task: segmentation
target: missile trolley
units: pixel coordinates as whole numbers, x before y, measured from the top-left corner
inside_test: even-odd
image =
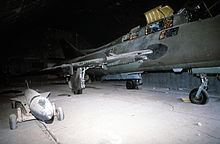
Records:
[[[61,107],[59,107],[55,108],[55,104],[50,102],[49,98],[50,92],[40,93],[32,89],[29,89],[29,88],[24,91],[24,96],[21,96],[13,98],[10,99],[12,103],[12,108],[16,108],[18,102],[22,104],[23,110],[19,106],[17,109],[17,117],[15,114],[11,114],[9,117],[9,121],[10,129],[13,130],[17,128],[17,123],[21,123],[22,122],[36,119],[39,120],[43,121],[46,123],[52,123],[55,117],[56,116],[59,121],[62,121],[64,118],[64,113]]]

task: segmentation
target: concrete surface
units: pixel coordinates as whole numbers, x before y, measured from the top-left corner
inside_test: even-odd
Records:
[[[23,123],[19,123],[16,130],[9,130],[8,118],[11,113],[17,112],[11,109],[9,100],[9,96],[14,97],[15,93],[0,94],[0,143],[5,144],[13,143],[24,144],[31,143],[35,144],[39,143],[44,144],[50,143],[73,144],[156,144],[205,144],[220,144],[220,95],[212,95],[207,105],[198,105],[182,102],[179,98],[187,98],[189,94],[185,91],[176,91],[163,88],[155,88],[145,87],[140,90],[125,90],[125,83],[114,81],[116,82],[97,82],[89,84],[82,95],[71,95],[67,85],[63,84],[52,84],[37,86],[37,85],[30,87],[41,92],[51,91],[50,100],[63,108],[65,115],[64,121],[59,121],[55,120],[52,124],[47,124],[37,121],[28,121]],[[14,87],[13,89],[23,90],[25,87]]]

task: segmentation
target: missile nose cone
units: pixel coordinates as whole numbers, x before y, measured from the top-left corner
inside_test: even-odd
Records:
[[[47,113],[49,114],[45,114],[47,115],[45,116],[47,120],[48,120],[52,119],[53,115],[53,113]]]
[[[30,105],[30,109],[33,115],[39,119],[44,120],[51,120],[53,118],[54,112],[53,107],[51,103],[48,99],[44,97],[39,96],[35,98],[34,98],[31,103]]]
[[[48,120],[52,119],[52,118],[54,114],[53,115],[53,111],[52,107],[49,106],[51,105],[47,105],[45,109],[44,108],[45,111],[44,116],[46,120]]]

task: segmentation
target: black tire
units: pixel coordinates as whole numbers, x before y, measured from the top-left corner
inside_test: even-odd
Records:
[[[135,89],[135,86],[133,81],[131,80],[127,80],[126,83],[126,88],[129,89]]]
[[[64,119],[64,113],[61,107],[59,107],[56,109],[57,115],[57,117],[59,121],[65,120]]]
[[[82,89],[78,90],[74,90],[74,94],[82,94]]]
[[[77,91],[77,94],[82,94],[82,89],[81,89]]]
[[[207,91],[204,89],[203,88],[198,99],[195,97],[198,90],[198,88],[196,88],[192,90],[189,95],[189,100],[190,98],[191,103],[196,104],[204,104],[208,103],[209,98],[208,95]]]
[[[15,114],[11,114],[9,117],[9,125],[11,130],[13,130],[17,128],[17,116]]]

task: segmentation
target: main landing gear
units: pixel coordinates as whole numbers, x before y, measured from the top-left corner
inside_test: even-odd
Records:
[[[206,74],[200,74],[201,84],[199,87],[200,88],[195,88],[190,92],[189,97],[190,101],[195,104],[205,104],[207,103],[209,98],[208,95],[207,91],[208,87],[208,80],[206,76]]]
[[[70,67],[71,71],[69,76],[67,78],[68,83],[69,87],[75,95],[76,94],[82,94],[82,92],[85,87],[85,71],[89,68],[80,67],[75,70],[74,71],[72,67]]]
[[[127,80],[126,84],[126,88],[129,89],[140,89],[140,85],[142,84],[142,80],[140,79],[141,80],[137,79],[135,80]]]

